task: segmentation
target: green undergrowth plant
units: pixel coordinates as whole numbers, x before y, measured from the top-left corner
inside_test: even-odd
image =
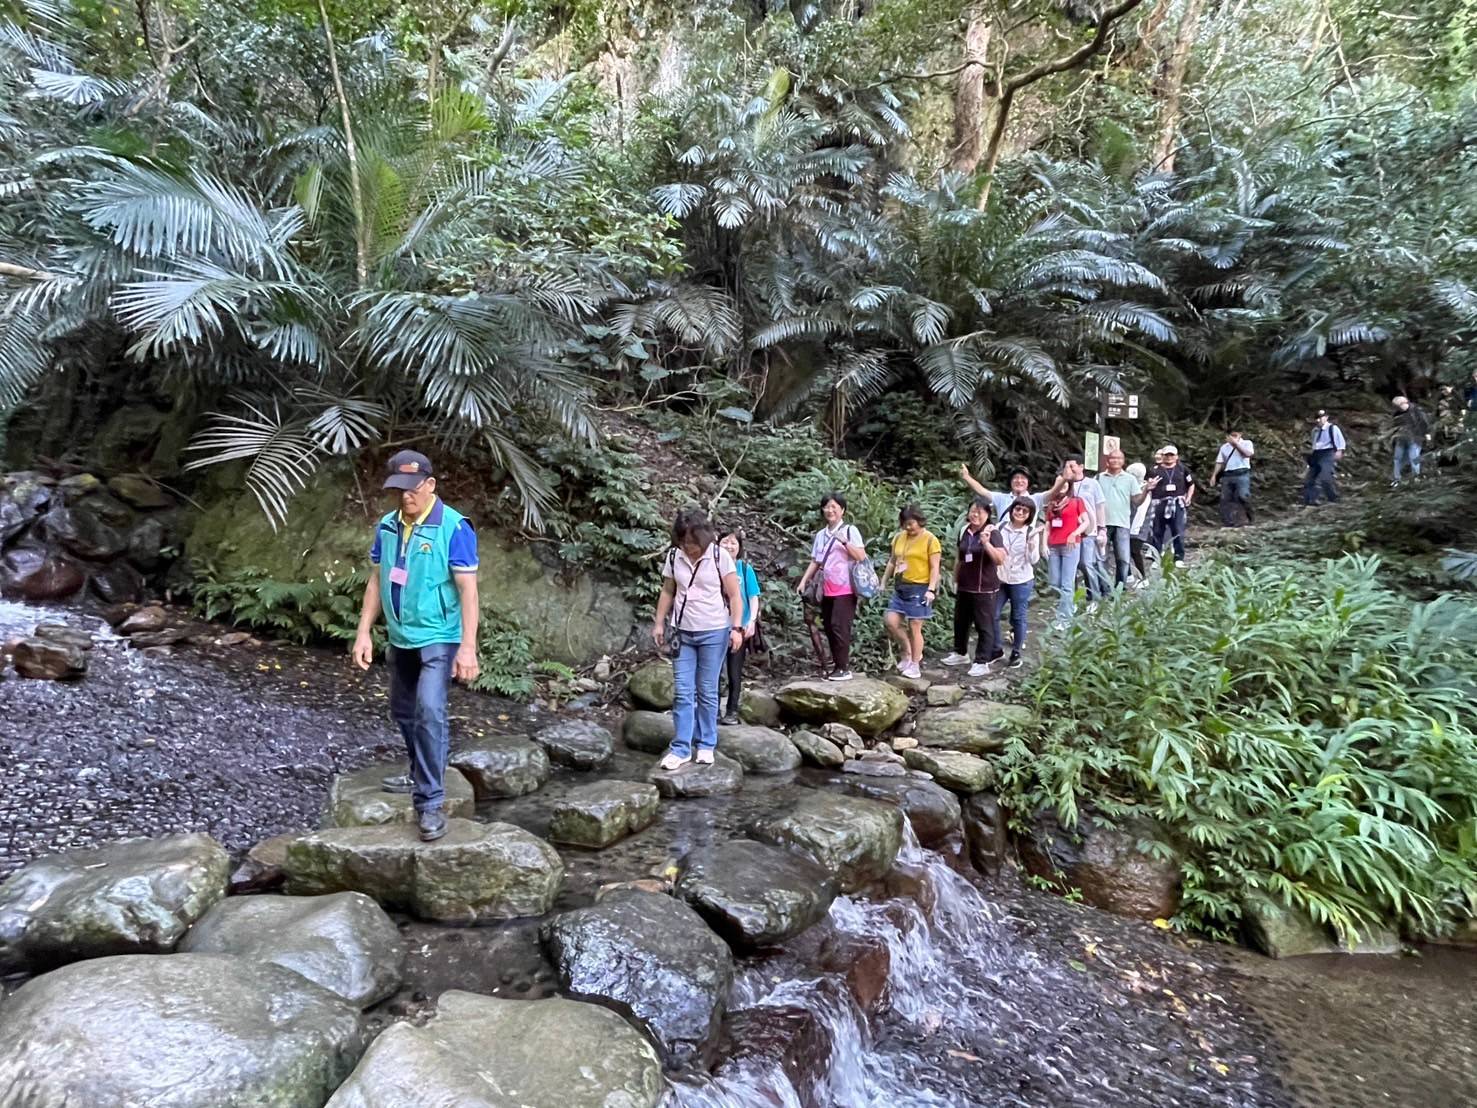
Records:
[[[277,580],[261,568],[247,567],[225,573],[208,563],[197,563],[193,572],[192,595],[194,611],[207,620],[225,619],[233,623],[303,644],[316,639],[351,641],[355,636],[367,573],[360,571],[302,582]]]
[[[1176,927],[1225,939],[1237,933],[1243,899],[1258,889],[1351,937],[1375,925],[1398,923],[1420,934],[1440,934],[1477,908],[1477,737],[1471,705],[1477,693],[1477,603],[1451,595],[1418,604],[1385,585],[1379,560],[1351,556],[1327,563],[1208,564],[1193,572],[1173,572],[1139,596],[1103,606],[1096,620],[1073,630],[1024,688],[1037,710],[1036,720],[1009,740],[999,764],[1003,798],[1020,817],[1049,808],[1070,828],[1086,810],[1110,822],[1151,819],[1179,850],[1185,886]]]
[[[531,642],[515,619],[483,611],[479,621],[478,640],[479,675],[470,685],[471,689],[523,700],[532,694],[535,684],[535,672],[538,667]]]

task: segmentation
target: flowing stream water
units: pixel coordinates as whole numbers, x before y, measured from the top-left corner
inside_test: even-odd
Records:
[[[1009,872],[992,881],[960,868],[958,857],[921,848],[910,836],[884,890],[835,900],[827,920],[773,955],[740,961],[715,1066],[671,1075],[672,1108],[823,1108],[1184,1105],[1199,1108],[1464,1105],[1477,1099],[1477,958],[1463,950],[1427,947],[1405,957],[1319,957],[1276,962],[1233,948],[1189,940],[1032,890]],[[332,774],[398,756],[398,742],[386,722],[382,674],[359,675],[338,652],[265,644],[222,647],[205,626],[195,645],[151,656],[114,639],[98,644],[87,678],[73,686],[8,678],[0,682],[0,877],[40,853],[131,835],[205,829],[237,852],[269,835],[316,824]],[[564,851],[567,874],[558,909],[589,903],[603,884],[660,873],[690,849],[743,833],[751,820],[787,808],[806,789],[835,787],[836,775],[808,768],[793,774],[750,778],[735,796],[663,803],[655,825],[601,852]],[[408,976],[402,993],[370,1013],[378,1023],[419,1016],[448,987],[533,999],[555,991],[554,975],[538,944],[538,920],[466,930],[402,920]],[[551,713],[456,691],[451,705],[458,731],[522,730],[550,720]],[[538,794],[479,806],[478,815],[545,832],[551,801],[590,777],[561,770]],[[0,640],[52,618],[101,631],[97,618],[77,611],[0,603]],[[606,775],[641,779],[654,759],[624,750]]]

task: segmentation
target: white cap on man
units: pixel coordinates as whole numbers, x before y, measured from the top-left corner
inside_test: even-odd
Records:
[[[1161,447],[1156,456],[1171,455],[1178,456],[1178,452],[1177,447],[1171,444]]]

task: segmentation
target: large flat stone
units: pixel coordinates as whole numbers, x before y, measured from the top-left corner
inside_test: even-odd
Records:
[[[376,1039],[353,1074],[330,1100],[326,1108],[656,1108],[665,1090],[660,1061],[648,1041],[619,1015],[601,1006],[565,999],[507,1000],[451,990],[438,997],[436,1015],[423,1026],[398,1022]]]
[[[636,706],[661,711],[670,710],[675,700],[675,677],[671,662],[659,659],[646,663],[631,674],[626,688]]]
[[[783,733],[766,727],[741,725],[720,728],[717,746],[724,754],[740,764],[747,774],[773,774],[789,772],[801,764],[801,755],[795,744]]]
[[[732,957],[727,945],[684,903],[659,893],[620,888],[593,905],[560,915],[544,926],[543,937],[564,989],[572,994],[616,1004],[633,1014],[672,1060],[688,1060],[716,1031],[733,977]]]
[[[903,811],[920,842],[927,847],[937,845],[959,829],[961,822],[961,804],[955,795],[934,782],[910,777],[894,778],[847,777],[843,783],[851,794],[897,805]]]
[[[675,725],[670,712],[637,709],[627,713],[622,726],[622,737],[628,748],[648,753],[661,754],[669,747],[675,736]]]
[[[736,948],[750,949],[778,944],[824,919],[837,890],[829,872],[808,857],[760,842],[735,840],[694,850],[682,860],[674,893],[693,907],[714,930]]]
[[[383,778],[406,773],[405,763],[386,763],[368,766],[350,773],[336,775],[331,782],[327,807],[323,822],[324,827],[377,826],[394,823],[414,824],[417,819],[411,795],[384,792],[381,786]],[[444,780],[445,798],[443,809],[448,817],[471,817],[475,811],[475,798],[472,787],[465,777],[455,769],[448,767]]]
[[[994,769],[990,763],[976,756],[948,749],[919,747],[904,750],[902,754],[908,767],[928,773],[941,785],[956,792],[971,794],[990,788],[994,783]]]
[[[235,897],[219,902],[196,923],[180,945],[180,952],[228,954],[289,969],[362,1009],[392,995],[403,979],[404,951],[397,925],[374,900],[356,891],[308,897],[264,896]]]
[[[608,730],[594,722],[581,720],[564,720],[545,727],[532,735],[533,740],[544,749],[553,763],[575,769],[588,771],[604,768],[611,762],[614,754],[614,739]]]
[[[64,967],[30,981],[6,1002],[0,1025],[0,1104],[21,1108],[320,1108],[357,1062],[369,1039],[358,1009],[296,973],[273,964],[214,954],[177,954],[166,957],[133,955],[103,958]]]
[[[808,730],[799,729],[790,733],[790,739],[799,751],[805,761],[824,768],[840,768],[847,759],[840,747],[825,737]]]
[[[404,824],[326,829],[299,837],[288,845],[285,864],[287,892],[300,896],[343,891],[361,891],[387,907],[401,909],[428,920],[459,923],[542,915],[551,907],[563,877],[563,864],[553,847],[518,827],[501,823],[484,824],[450,818],[446,835],[433,843],[422,843],[413,827]]]
[[[552,841],[591,848],[603,848],[650,825],[656,817],[660,800],[657,789],[652,784],[615,780],[596,782],[574,789],[556,801],[550,819],[549,836]]]
[[[742,788],[744,773],[742,766],[720,752],[715,752],[715,761],[710,765],[689,764],[673,771],[666,771],[656,768],[648,775],[648,781],[656,787],[661,796],[669,798],[695,798],[734,793]]]
[[[886,875],[901,845],[903,817],[897,806],[863,798],[826,793],[815,793],[797,802],[788,812],[757,822],[750,831],[756,839],[807,855],[835,877],[842,892],[853,892]]]
[[[449,763],[466,778],[478,800],[516,797],[537,791],[551,776],[550,760],[542,747],[522,737],[499,735],[464,742],[450,757]]]
[[[1003,748],[1008,727],[1031,720],[1033,714],[1025,707],[988,701],[971,701],[953,707],[931,708],[923,712],[918,718],[914,734],[921,746],[948,749],[977,755],[997,752]]]
[[[130,839],[42,858],[26,865],[0,885],[0,972],[35,972],[68,962],[119,954],[149,954],[170,952],[195,920],[225,895],[229,874],[229,857],[209,835],[191,834],[155,839]]]
[[[824,723],[835,722],[848,725],[864,735],[878,735],[899,721],[908,709],[907,695],[880,680],[859,677],[847,682],[834,682],[818,679],[803,679],[789,682],[776,693],[777,698],[789,714],[809,722]]]

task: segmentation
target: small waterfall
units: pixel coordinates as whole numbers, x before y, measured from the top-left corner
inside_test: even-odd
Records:
[[[841,896],[832,905],[828,921],[837,933],[887,946],[889,966],[882,1006],[884,1017],[924,1036],[974,1030],[998,1020],[1001,990],[1005,974],[1027,971],[1034,959],[1017,949],[1000,914],[967,879],[950,868],[940,855],[922,848],[905,822],[905,841],[896,864],[917,885],[918,897],[878,901]],[[730,996],[729,1011],[767,1007],[804,1009],[820,1022],[830,1039],[829,1058],[814,1063],[820,1077],[802,1094],[777,1062],[748,1059],[722,1068],[720,1075],[685,1078],[673,1085],[668,1102],[674,1108],[799,1108],[814,1104],[850,1108],[895,1108],[903,1104],[925,1108],[958,1104],[957,1097],[930,1091],[918,1083],[910,1053],[878,1049],[873,1028],[839,974],[805,975],[805,967],[779,958],[741,973]],[[785,967],[797,976],[783,977]]]

